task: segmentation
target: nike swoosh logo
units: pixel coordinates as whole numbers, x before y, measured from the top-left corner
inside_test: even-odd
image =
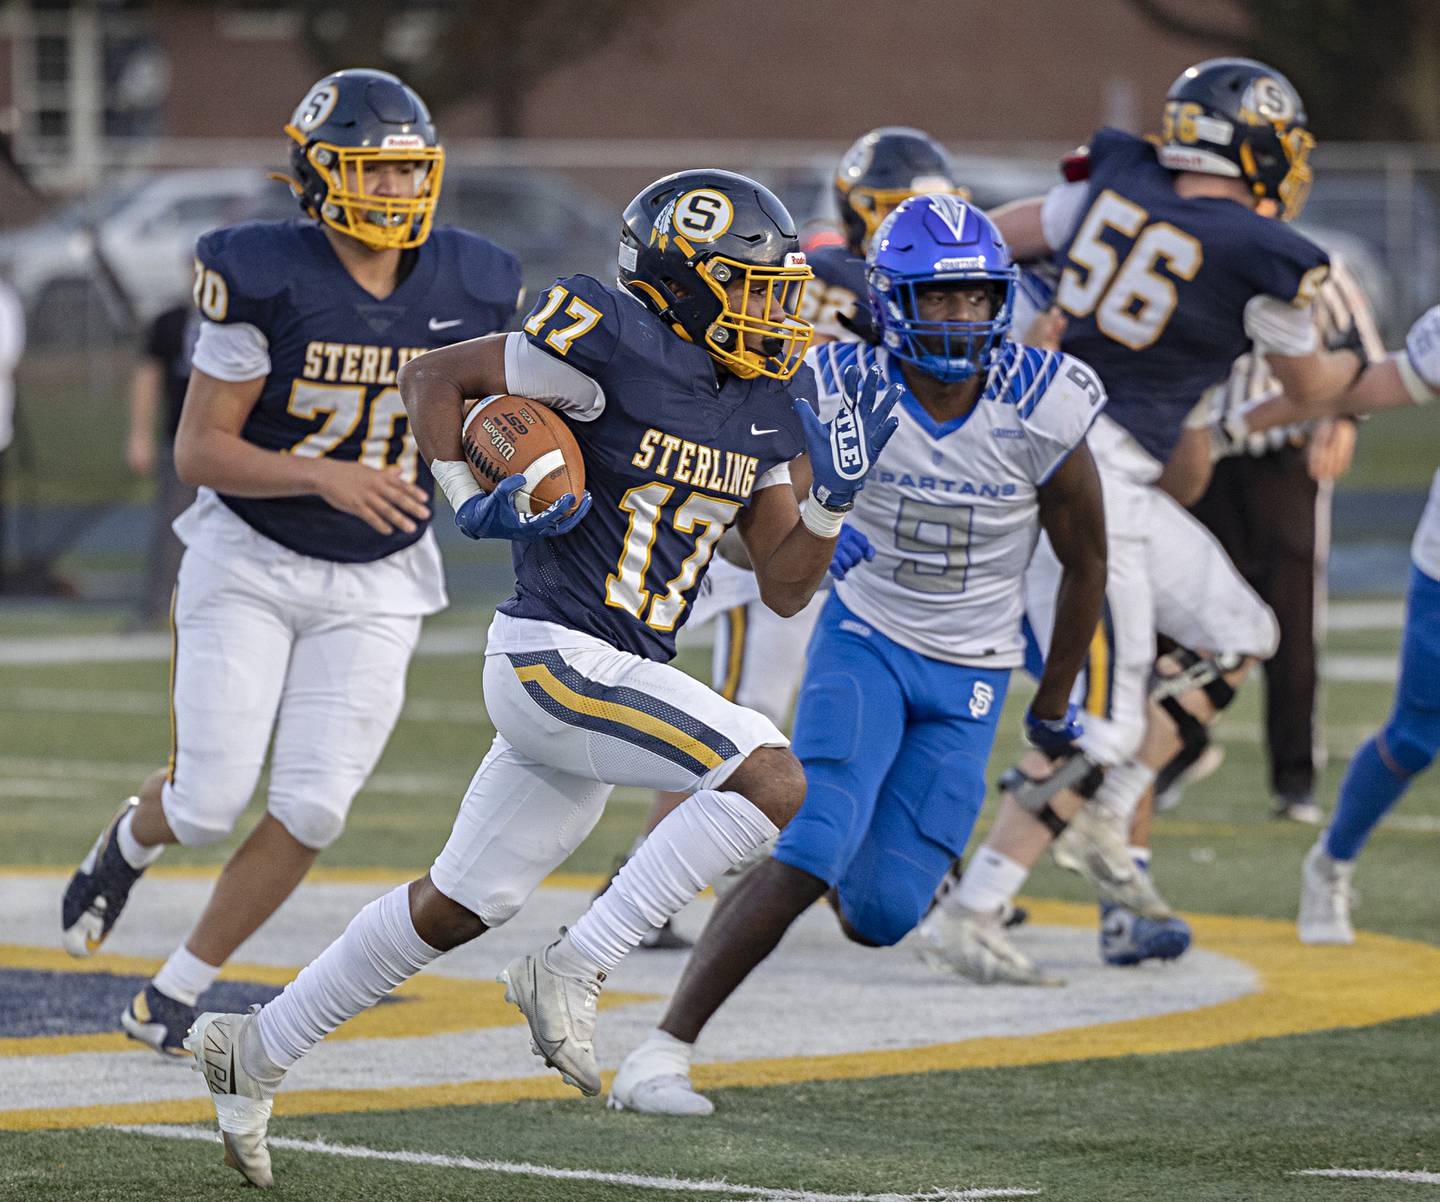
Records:
[[[762,429],[758,428],[752,423],[750,430],[751,436],[758,436],[772,434],[778,432],[778,428],[768,429]]]
[[[437,332],[457,326],[462,323],[464,319],[438,320],[432,317],[428,323],[429,330],[433,332]]]

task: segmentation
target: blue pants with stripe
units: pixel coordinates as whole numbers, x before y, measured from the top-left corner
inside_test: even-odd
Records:
[[[773,855],[835,887],[844,919],[864,939],[879,946],[896,943],[919,922],[952,861],[964,850],[984,800],[986,770],[1009,680],[1009,669],[981,669],[943,663],[904,648],[859,619],[832,594],[817,625],[799,698],[792,747],[805,769],[808,788],[805,804],[782,832]]]
[[[1400,674],[1393,710],[1384,726],[1357,751],[1346,772],[1333,818],[1325,837],[1327,853],[1338,860],[1354,860],[1375,827],[1406,790],[1413,777],[1428,768],[1440,751],[1440,582],[1412,565],[1402,646]]]

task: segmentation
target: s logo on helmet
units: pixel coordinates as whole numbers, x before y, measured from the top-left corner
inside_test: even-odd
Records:
[[[702,188],[686,193],[677,199],[670,214],[670,224],[675,233],[693,242],[711,242],[726,233],[734,219],[734,209],[729,197],[715,189]]]
[[[307,131],[324,122],[330,115],[334,108],[338,98],[338,89],[328,84],[314,88],[302,101],[295,111],[292,123],[302,131]]]
[[[1266,76],[1257,79],[1251,84],[1243,106],[1268,121],[1290,122],[1296,117],[1296,109],[1291,96],[1286,87],[1273,77]]]

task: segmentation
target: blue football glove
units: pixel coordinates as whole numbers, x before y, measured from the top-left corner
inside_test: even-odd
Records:
[[[863,560],[869,561],[875,558],[876,551],[863,533],[848,524],[841,527],[828,572],[837,580],[843,579],[850,570]]]
[[[843,377],[841,404],[828,426],[820,421],[807,401],[796,401],[794,406],[802,425],[813,472],[812,494],[824,507],[841,512],[850,507],[881,450],[898,426],[898,419],[889,415],[903,393],[903,385],[892,385],[880,391],[884,376],[877,367],[862,376],[858,368],[852,366]]]
[[[1053,760],[1079,751],[1078,741],[1083,733],[1077,705],[1070,703],[1063,718],[1047,719],[1038,717],[1028,707],[1024,717],[1024,728],[1026,737],[1030,744]]]
[[[590,494],[586,490],[575,513],[566,515],[574,501],[573,494],[566,494],[542,512],[533,516],[520,514],[515,507],[512,494],[525,485],[524,475],[515,474],[501,481],[491,493],[474,495],[462,503],[456,514],[456,526],[467,536],[474,539],[494,538],[525,542],[567,533],[577,525],[588,512],[591,504]]]

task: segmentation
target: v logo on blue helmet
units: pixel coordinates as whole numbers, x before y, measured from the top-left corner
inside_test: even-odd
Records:
[[[1018,274],[1002,236],[985,214],[956,195],[945,193],[913,197],[901,203],[877,230],[866,261],[870,304],[883,345],[895,357],[944,382],[955,383],[990,369],[1010,328]],[[963,320],[927,315],[922,299],[942,290],[971,291],[982,288],[990,297],[990,312],[986,320]]]

